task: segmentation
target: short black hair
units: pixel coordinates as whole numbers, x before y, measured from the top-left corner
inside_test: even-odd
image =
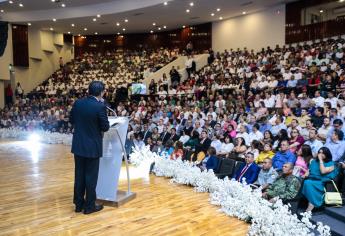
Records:
[[[104,82],[98,81],[92,81],[89,85],[88,91],[89,89],[89,95],[94,96],[100,96],[103,91],[104,91],[105,87],[103,83]]]
[[[344,135],[343,131],[339,130],[334,130],[334,134],[336,134],[339,140],[343,140],[344,136]]]
[[[342,120],[338,119],[336,119],[333,121],[333,125],[336,124],[340,126],[344,125],[343,124]]]

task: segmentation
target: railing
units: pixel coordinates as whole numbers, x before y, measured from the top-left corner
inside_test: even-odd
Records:
[[[345,34],[345,17],[341,17],[334,20],[331,20],[319,23],[301,26],[292,26],[286,25],[286,44],[289,44],[298,42],[307,41],[325,38],[336,36],[339,36]]]

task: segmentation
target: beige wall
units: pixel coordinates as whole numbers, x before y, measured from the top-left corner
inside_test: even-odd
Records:
[[[212,28],[212,46],[215,51],[222,51],[233,48],[234,49],[246,47],[249,49],[259,50],[263,47],[269,46],[273,47],[277,44],[281,45],[285,44],[285,5],[281,5],[279,6],[273,7],[263,11],[234,18],[213,23]]]
[[[74,56],[72,51],[73,45],[63,43],[63,34],[54,33],[49,31],[41,31],[32,27],[29,27],[28,35],[29,41],[29,67],[15,67],[15,81],[20,82],[25,93],[32,91],[36,86],[46,79],[55,71],[59,68],[59,57],[63,58],[64,62],[69,62]],[[10,78],[8,68],[8,64],[12,63],[12,39],[11,28],[9,25],[9,38],[5,53],[0,59],[0,80],[9,80]],[[4,89],[1,89],[1,85],[4,81],[0,81],[0,107],[3,107],[4,93]]]

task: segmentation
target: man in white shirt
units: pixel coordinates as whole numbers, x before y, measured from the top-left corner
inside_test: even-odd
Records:
[[[319,107],[323,107],[324,105],[325,99],[321,96],[320,91],[316,91],[315,94],[315,96],[312,100],[314,101],[316,106]]]

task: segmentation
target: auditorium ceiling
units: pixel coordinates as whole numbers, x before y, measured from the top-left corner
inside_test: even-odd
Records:
[[[263,10],[269,7],[293,1],[293,0],[196,0],[172,0],[168,1],[164,0],[11,0],[0,0],[0,20],[20,24],[27,24],[31,27],[76,35],[107,34],[145,33],[169,30],[180,28],[208,22],[220,21],[226,19],[252,13]],[[281,11],[277,10],[274,14],[281,14]]]

